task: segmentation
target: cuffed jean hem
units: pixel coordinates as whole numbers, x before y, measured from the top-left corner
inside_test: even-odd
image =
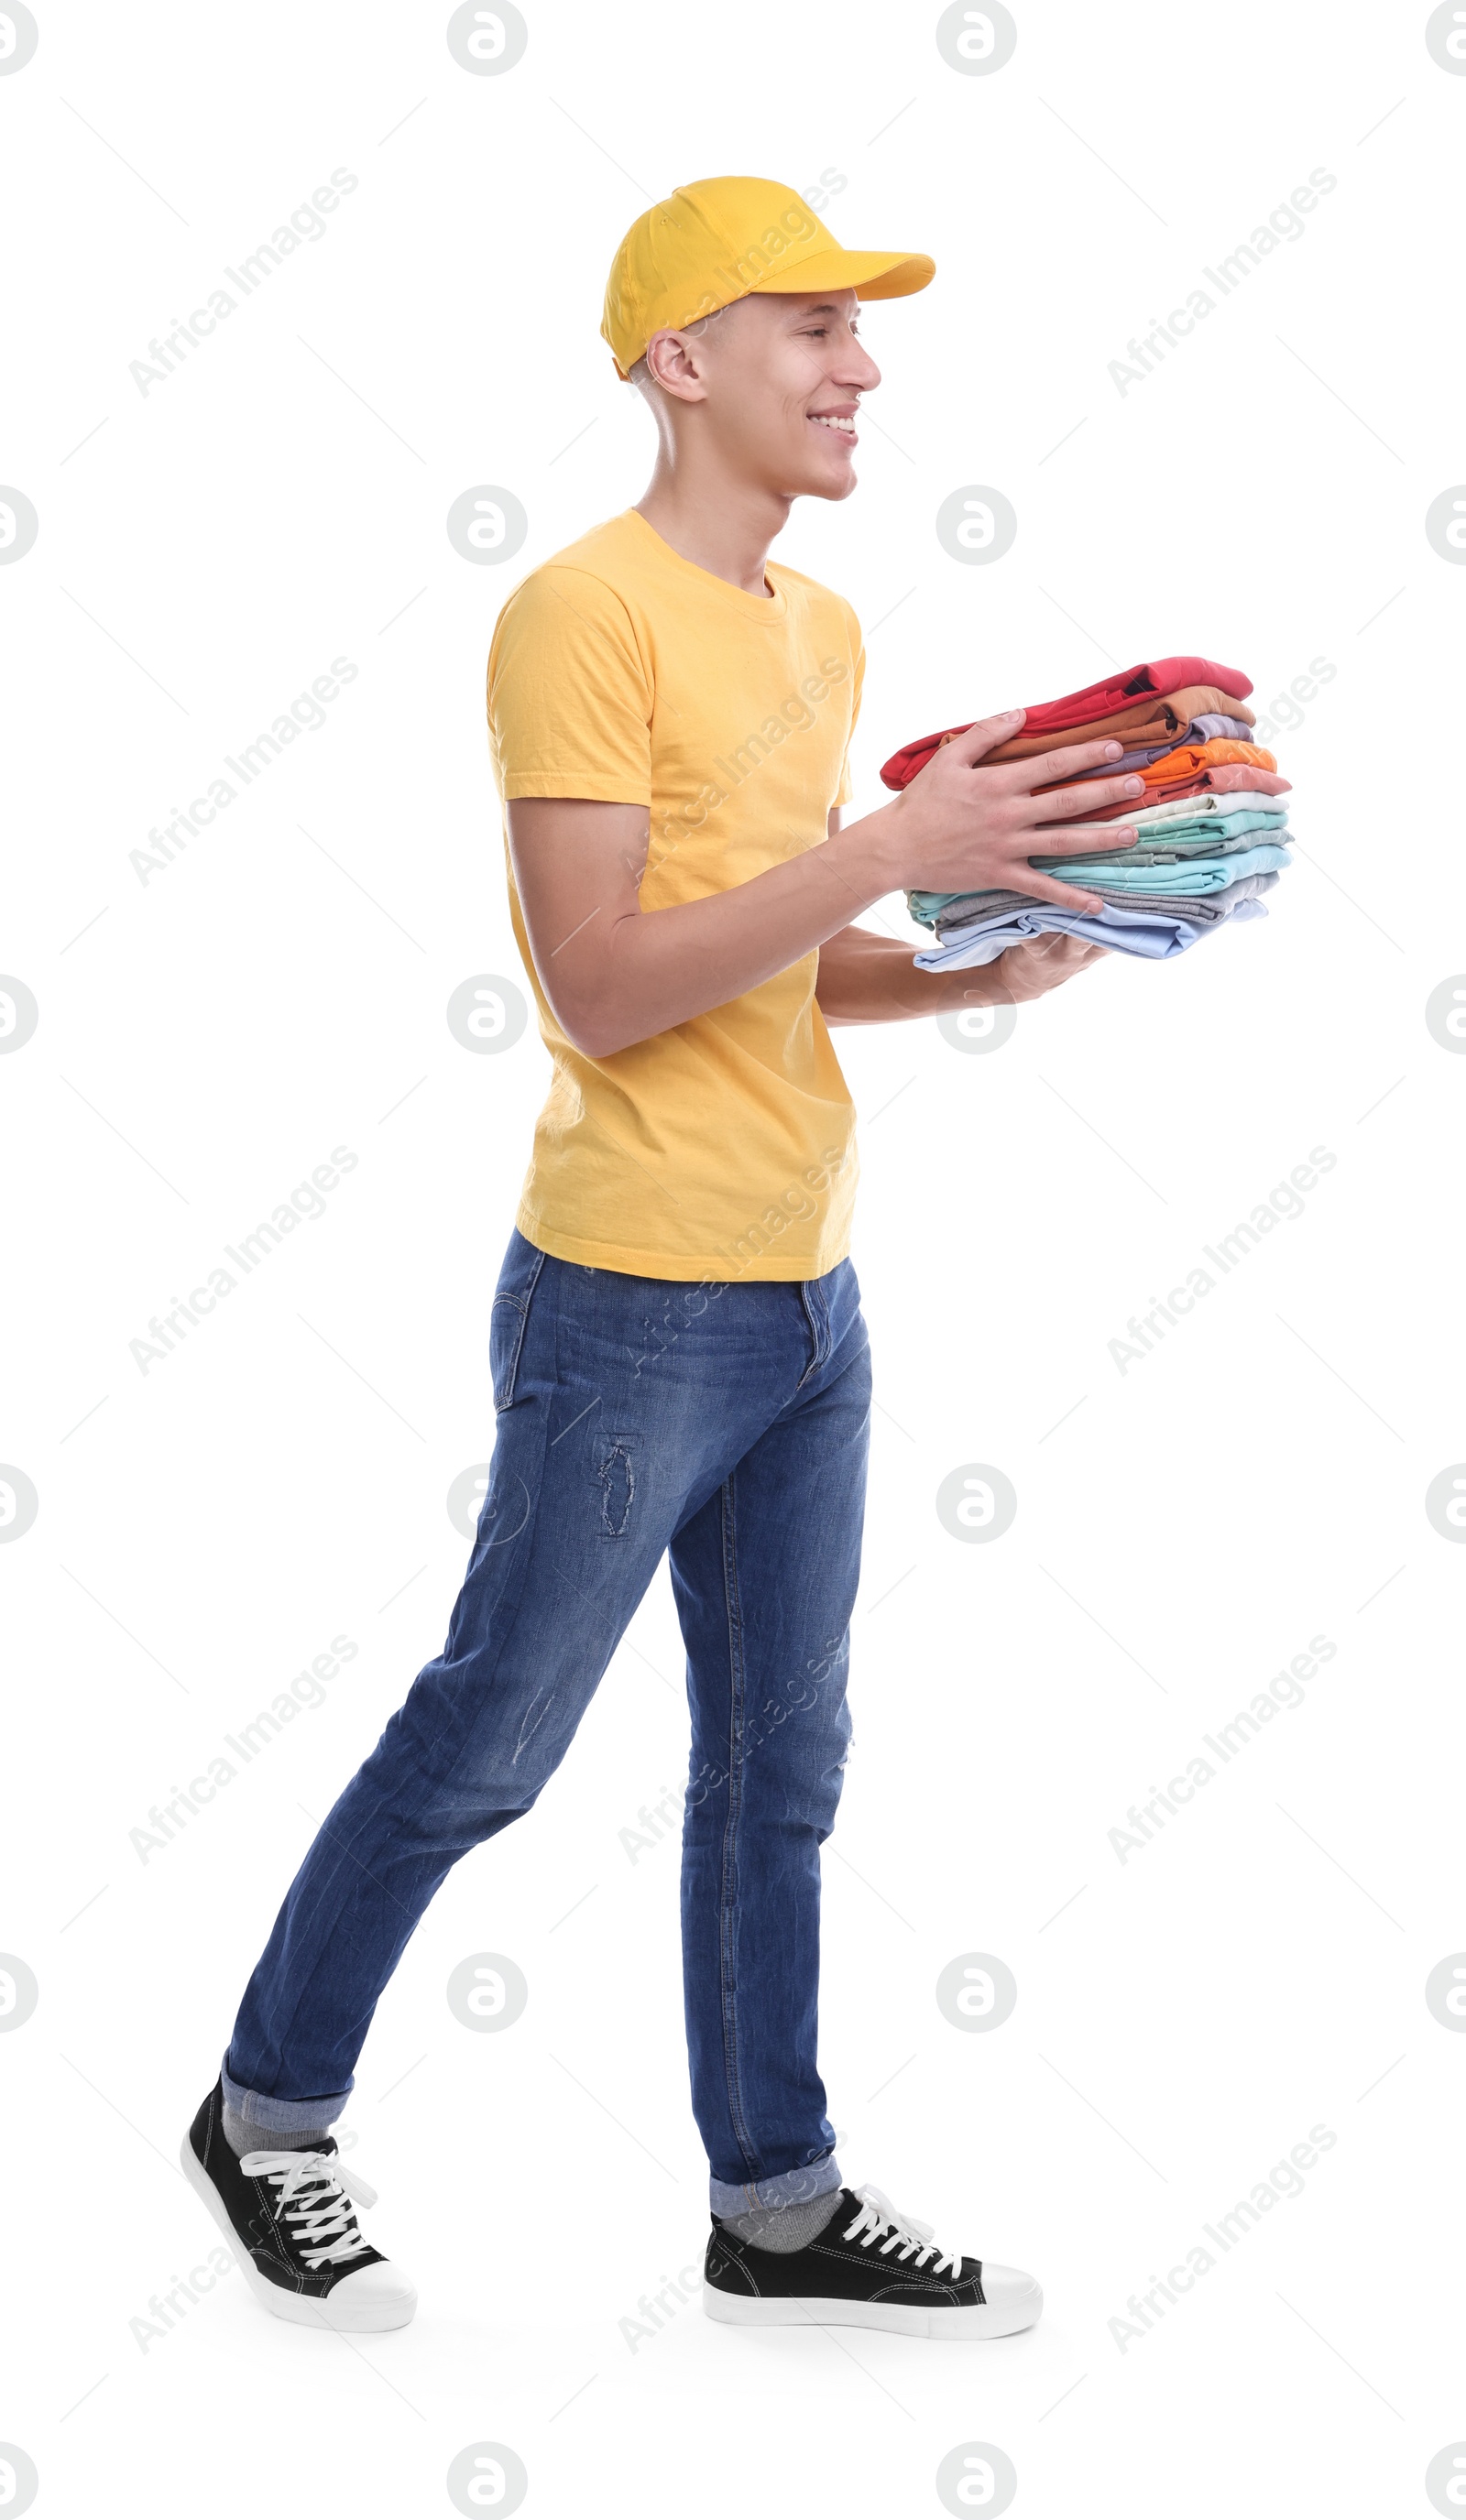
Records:
[[[843,2185],[843,2178],[833,2152],[804,2168],[737,2186],[710,2178],[710,2201],[712,2214],[722,2219],[734,2218],[757,2208],[802,2203],[835,2191]]]
[[[349,2091],[320,2097],[295,2100],[278,2098],[247,2089],[236,2082],[228,2071],[227,2056],[221,2063],[222,2095],[232,2111],[254,2127],[283,2134],[326,2129],[342,2114],[349,2096]]]

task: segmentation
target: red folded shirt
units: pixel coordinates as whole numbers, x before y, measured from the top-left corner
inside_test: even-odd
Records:
[[[1201,656],[1174,656],[1138,664],[1121,674],[1027,710],[1022,735],[1059,735],[1123,708],[1125,701],[1152,692],[1162,695],[1195,684],[1211,684],[1237,699],[1246,699],[1255,688],[1248,676]],[[967,732],[972,721],[919,740],[897,750],[882,768],[881,779],[891,789],[903,789],[949,738]]]

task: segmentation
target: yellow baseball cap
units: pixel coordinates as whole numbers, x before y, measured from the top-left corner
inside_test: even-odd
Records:
[[[618,248],[608,281],[601,331],[623,380],[659,330],[679,330],[750,293],[810,293],[825,289],[853,288],[861,298],[892,297],[914,292],[933,280],[936,264],[927,254],[860,252],[844,250],[796,191],[777,183],[751,177],[723,177],[682,186],[636,220]]]

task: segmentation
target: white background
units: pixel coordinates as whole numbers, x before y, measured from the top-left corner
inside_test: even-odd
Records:
[[[38,2008],[0,2045],[13,2337],[0,2363],[0,2433],[37,2463],[43,2511],[447,2511],[447,2462],[481,2439],[517,2450],[534,2512],[939,2511],[938,2461],[969,2440],[1008,2452],[1023,2513],[1426,2512],[1426,2461],[1464,2434],[1458,2039],[1426,2009],[1426,1972],[1462,1945],[1458,1605],[1466,1559],[1425,1517],[1426,1484],[1466,1453],[1458,1322],[1462,1062],[1430,1036],[1425,999],[1466,965],[1455,745],[1466,578],[1426,541],[1426,507],[1466,473],[1455,314],[1466,84],[1429,57],[1420,8],[1023,9],[1015,57],[990,77],[948,68],[929,9],[539,5],[512,72],[461,69],[437,7],[45,8],[35,59],[0,84],[11,379],[0,472],[38,511],[36,547],[0,576],[11,782],[3,965],[38,1001],[35,1037],[0,1064],[7,1150],[10,1351],[0,1451],[37,1489],[35,1525],[0,1554],[9,1643],[0,1944],[36,1973]],[[938,284],[865,318],[885,374],[849,504],[797,513],[776,555],[839,586],[867,625],[857,809],[898,742],[1158,653],[1198,650],[1250,671],[1260,713],[1319,656],[1336,670],[1277,742],[1302,847],[1268,919],[1164,969],[1111,959],[974,1056],[916,1024],[839,1038],[864,1120],[857,1244],[881,1403],[851,1680],[857,1740],[826,1877],[822,2056],[844,2164],[970,2250],[1034,2268],[1048,2296],[1036,2332],[987,2347],[712,2327],[694,2302],[640,2340],[619,2325],[703,2247],[706,2170],[686,2101],[672,1838],[630,1862],[619,1836],[682,1773],[680,1644],[661,1576],[539,1809],[449,1878],[379,2008],[348,2118],[380,2238],[420,2282],[413,2327],[344,2344],[266,2319],[237,2273],[137,2331],[215,2238],[174,2162],[279,1900],[321,1816],[442,1636],[467,1551],[444,1495],[491,1445],[487,1308],[548,1067],[532,1030],[501,1057],[469,1056],[443,1018],[465,976],[516,973],[481,700],[493,616],[519,575],[641,492],[652,433],[596,334],[606,266],[625,226],[679,180],[736,170],[839,187],[823,214],[845,244],[934,251]],[[128,1344],[340,1144],[360,1159],[310,1222],[146,1375]],[[360,1650],[311,1710],[146,1864],[128,1834],[340,1633]],[[1108,1833],[1318,1634],[1336,1656],[1163,1833],[1122,1865]],[[340,655],[358,677],[210,830],[144,884],[128,856]],[[1122,1375],[1108,1345],[1320,1144],[1335,1168],[1165,1343]],[[358,189],[172,376],[141,394],[128,367],[340,167]],[[1108,365],[1321,166],[1337,187],[1154,373],[1121,395]],[[1304,2182],[1123,2352],[1108,2324],[1318,2125],[1338,2138]],[[446,2008],[448,1971],[475,1951],[512,1956],[531,1993],[513,2029],[475,2037]],[[443,531],[449,502],[487,481],[524,502],[529,539],[508,567],[469,565]],[[967,1462],[1001,1466],[1020,1502],[1005,1538],[965,1547],[937,1521],[938,1482]],[[936,540],[939,502],[973,481],[1013,501],[1019,538],[998,564],[962,566]],[[937,2009],[938,1971],[974,1950],[1008,1963],[1020,2001],[1000,2030],[966,2036]]]

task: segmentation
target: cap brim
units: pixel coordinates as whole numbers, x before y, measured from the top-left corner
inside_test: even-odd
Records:
[[[756,284],[749,293],[810,294],[826,289],[853,289],[861,300],[893,297],[916,292],[927,286],[935,276],[936,263],[929,255],[860,252],[838,249],[817,252],[799,264],[781,263],[776,276]]]

